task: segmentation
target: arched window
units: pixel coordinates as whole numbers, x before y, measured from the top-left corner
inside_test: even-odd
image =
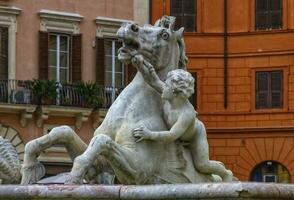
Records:
[[[286,167],[285,167],[279,163],[274,161],[266,161],[259,164],[255,167],[251,173],[250,181],[259,182],[266,182],[285,183],[290,183],[290,175]]]

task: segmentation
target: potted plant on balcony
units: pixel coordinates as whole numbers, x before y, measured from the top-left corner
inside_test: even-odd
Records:
[[[35,79],[33,82],[32,89],[34,97],[35,100],[38,105],[49,105],[54,104],[55,101],[57,97],[57,91],[56,82],[53,80],[43,80]]]
[[[96,83],[94,82],[78,82],[75,86],[75,88],[80,95],[81,95],[84,107],[92,107],[95,109],[101,106],[102,100],[101,96],[100,95],[100,89]]]

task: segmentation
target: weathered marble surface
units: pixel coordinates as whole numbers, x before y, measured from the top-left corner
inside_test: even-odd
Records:
[[[279,199],[287,200],[294,199],[294,185],[288,184],[275,184],[253,183],[245,183],[214,183],[194,184],[143,186],[125,186],[119,185],[115,186],[71,185],[34,185],[24,186],[8,185],[0,186],[0,199],[12,199],[16,200],[29,199],[44,199],[48,200],[59,199],[77,199],[81,200],[85,199],[124,200],[136,200],[140,199],[148,200],[171,199],[176,199],[180,200],[189,199],[205,199],[222,200],[226,199],[230,200],[234,199],[247,200],[281,200]]]
[[[0,184],[12,184],[19,183],[21,178],[21,177],[20,168],[21,170],[20,160],[18,156],[17,152],[14,146],[6,139],[3,139],[0,135]]]
[[[212,170],[206,170],[208,165],[194,167],[203,161],[193,159],[194,155],[184,142],[179,140],[166,141],[162,140],[143,140],[139,143],[134,136],[134,130],[142,125],[152,131],[166,131],[170,128],[164,117],[163,104],[160,93],[147,83],[151,81],[139,70],[135,77],[120,94],[110,108],[101,125],[97,128],[89,145],[85,144],[71,128],[63,126],[52,129],[48,134],[29,142],[25,148],[24,163],[22,169],[22,185],[35,183],[43,177],[45,173],[44,168],[37,158],[40,152],[56,144],[63,144],[74,162],[72,170],[67,179],[66,184],[82,184],[85,179],[90,183],[110,182],[99,176],[108,168],[112,168],[119,183],[139,185],[150,184],[185,183],[215,182],[221,179],[213,174],[221,175],[225,179],[232,180],[232,175],[218,162],[214,163],[219,167]],[[152,65],[159,80],[164,81],[169,73],[176,69],[186,70],[187,58],[185,54],[185,46],[183,38],[183,28],[174,31],[176,17],[164,16],[153,25],[146,25],[141,27],[134,23],[124,23],[116,34],[123,42],[123,46],[119,49],[118,57],[124,64],[130,64],[136,55],[141,55],[143,59],[142,63]],[[208,159],[208,144],[205,149],[199,145],[199,152],[204,152]],[[205,131],[202,131],[203,141],[207,143]],[[195,113],[194,108],[190,105],[190,112]],[[184,128],[186,124],[181,124]]]

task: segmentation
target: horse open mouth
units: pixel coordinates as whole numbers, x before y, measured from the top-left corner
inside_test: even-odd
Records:
[[[128,64],[133,56],[133,55],[137,53],[140,46],[138,42],[134,40],[125,40],[122,47],[118,50],[118,59],[122,62]]]
[[[129,48],[125,46],[121,47],[118,51],[118,59],[123,63],[128,64],[131,60],[132,57],[130,52],[131,52]]]

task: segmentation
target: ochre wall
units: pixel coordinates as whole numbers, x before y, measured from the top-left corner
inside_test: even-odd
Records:
[[[38,47],[40,24],[40,18],[38,13],[43,9],[62,12],[66,12],[79,14],[84,17],[80,24],[80,32],[82,35],[82,79],[85,81],[95,81],[96,65],[96,48],[92,47],[93,41],[95,41],[97,26],[95,20],[98,16],[105,17],[132,20],[133,18],[133,0],[0,0],[0,6],[9,6],[21,9],[20,13],[17,17],[16,53],[16,79],[21,80],[32,80],[38,78],[38,55],[39,51]],[[16,130],[24,143],[43,135],[43,127],[39,129],[36,125],[36,119],[34,115],[32,119],[28,120],[28,124],[25,128],[20,125],[20,114],[14,114],[0,113],[0,124],[6,127],[10,127]],[[80,130],[75,130],[82,140],[88,143],[92,137],[94,132],[92,125],[92,119],[90,115],[88,121],[84,122]],[[69,125],[74,127],[75,123],[75,117],[57,117],[49,114],[49,118],[43,122],[45,124],[60,125]]]
[[[16,56],[16,79],[23,80],[38,78],[38,32],[40,28],[40,18],[38,14],[40,10],[44,9],[62,12],[78,13],[84,17],[84,18],[80,24],[80,31],[82,35],[82,79],[87,81],[90,80],[95,80],[95,67],[96,49],[92,47],[92,42],[95,41],[96,31],[97,27],[95,23],[95,20],[98,16],[132,20],[133,16],[133,0],[83,0],[79,1],[75,0],[11,0],[0,0],[0,4],[17,7],[22,10],[20,14],[17,18],[17,24],[18,28],[17,33],[17,38],[16,45],[17,43]]]
[[[228,108],[224,108],[224,38],[223,34],[224,28],[224,0],[197,0],[197,14],[196,18],[197,30],[191,33],[185,33],[184,37],[186,45],[186,51],[189,58],[188,65],[188,71],[197,72],[197,109],[200,118],[205,124],[207,128],[210,147],[210,157],[224,162],[235,174],[241,180],[248,181],[252,170],[258,164],[267,160],[274,160],[281,163],[291,172],[291,182],[294,182],[294,55],[294,0],[283,0],[283,30],[261,31],[255,31],[255,0],[228,0],[228,104]],[[282,109],[255,110],[255,71],[283,69],[283,93],[284,105]],[[170,14],[170,0],[152,0],[152,18],[153,22],[162,16]]]

